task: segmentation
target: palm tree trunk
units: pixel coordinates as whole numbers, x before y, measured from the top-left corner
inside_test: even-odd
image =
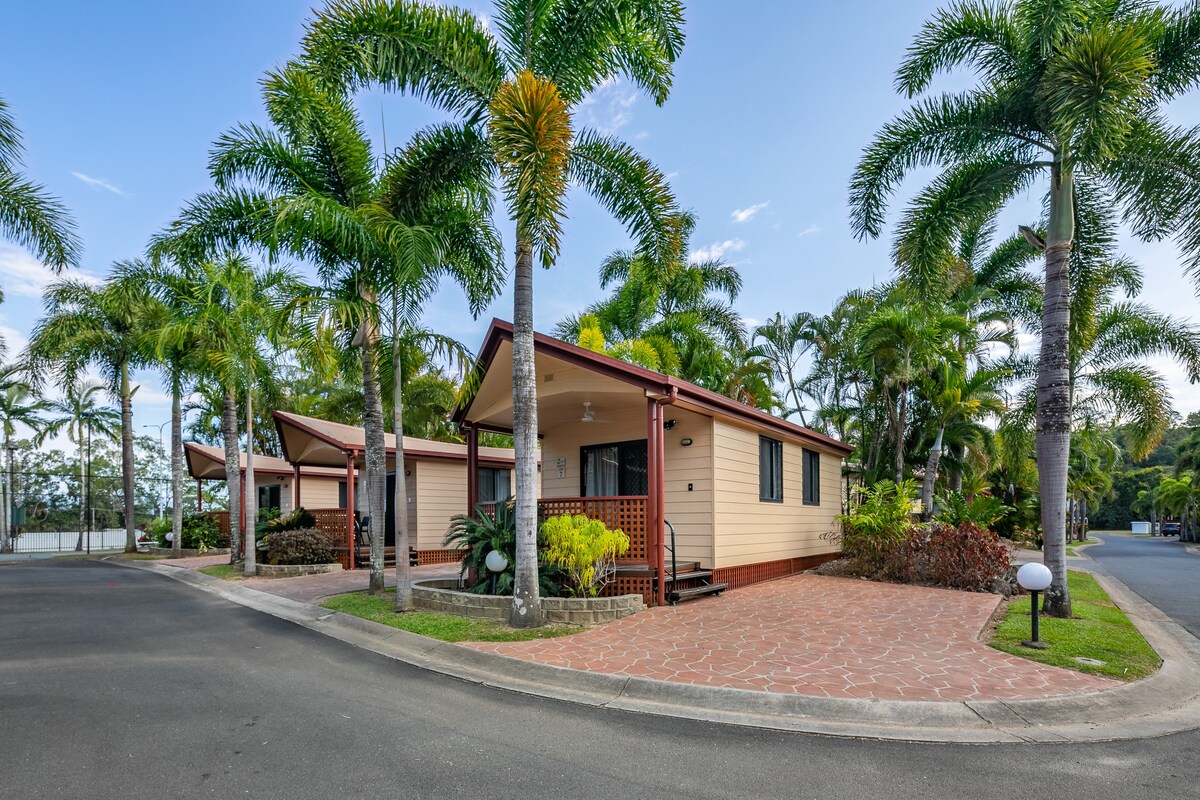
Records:
[[[1068,521],[1066,537],[1068,541],[1074,540],[1075,534],[1075,521],[1076,503],[1074,497],[1068,497],[1067,504],[1067,521]]]
[[[1082,543],[1086,541],[1088,533],[1088,528],[1087,524],[1088,516],[1088,504],[1086,498],[1082,498],[1080,505],[1080,517],[1079,540]]]
[[[241,478],[236,397],[232,388],[225,388],[221,428],[225,452],[225,468],[228,497],[230,542],[230,563],[235,565],[238,559],[241,537]]]
[[[518,234],[514,280],[514,303],[512,376],[515,465],[515,507],[516,529],[514,593],[508,624],[517,628],[539,627],[542,623],[539,590],[537,538],[537,404],[533,320],[533,282],[532,243],[528,236]]]
[[[1051,585],[1045,594],[1044,608],[1047,614],[1063,618],[1071,616],[1071,603],[1067,580],[1065,556],[1065,513],[1072,414],[1070,395],[1070,355],[1069,350],[1070,286],[1068,264],[1074,230],[1072,176],[1056,164],[1052,175],[1050,209],[1045,256],[1045,278],[1042,332],[1037,389],[1036,444],[1045,564],[1053,575]]]
[[[963,484],[963,473],[962,466],[965,459],[965,447],[958,445],[951,448],[954,455],[955,462],[949,472],[949,479],[950,489],[955,492],[961,493]]]
[[[246,390],[245,424],[247,444],[246,451],[245,485],[244,500],[246,507],[246,528],[244,534],[244,575],[252,578],[256,573],[257,538],[256,534],[257,502],[254,459],[253,391],[248,379]]]
[[[171,450],[172,470],[172,549],[174,557],[180,557],[182,544],[183,496],[183,481],[184,463],[182,437],[181,384],[181,377],[177,369],[172,372]]]
[[[945,425],[939,426],[935,441],[930,451],[925,470],[922,491],[922,502],[924,515],[928,518],[933,514],[933,498],[936,476],[941,454]]]
[[[895,457],[894,459],[895,481],[898,485],[903,481],[904,461],[904,442],[907,408],[907,384],[901,383],[900,388],[899,408],[897,416]]]
[[[78,519],[78,536],[75,550],[81,552],[84,548],[84,535],[86,524],[86,465],[85,454],[84,423],[82,417],[78,421],[78,449],[80,484],[80,501]]]
[[[412,584],[413,576],[408,556],[410,544],[410,535],[407,523],[407,491],[405,477],[405,463],[403,445],[403,423],[402,368],[398,306],[398,293],[393,293],[393,428],[396,439],[395,457],[394,520],[396,563],[396,587],[395,610],[400,613],[413,610]]]
[[[3,543],[6,547],[12,535],[12,499],[13,487],[11,463],[12,453],[9,448],[10,440],[10,435],[7,422],[4,422],[4,449],[7,459],[7,463],[5,468],[3,521],[0,521],[3,525]]]
[[[122,467],[126,537],[125,553],[134,553],[137,549],[135,521],[135,474],[132,415],[132,395],[130,385],[128,362],[122,362],[120,369],[120,388],[122,439]]]
[[[376,333],[372,325],[363,340],[361,355],[363,375],[365,461],[367,505],[370,522],[370,572],[368,592],[374,595],[383,594],[385,590],[384,552],[386,476],[386,445],[383,424],[383,413],[379,383],[378,365],[375,354]],[[398,563],[402,555],[397,550]]]

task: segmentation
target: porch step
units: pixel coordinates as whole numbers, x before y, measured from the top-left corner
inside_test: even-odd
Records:
[[[723,583],[713,584],[706,583],[700,586],[684,589],[670,591],[667,596],[667,600],[672,605],[676,605],[679,601],[706,596],[711,594],[718,595],[728,588],[728,584]]]
[[[712,578],[713,572],[696,569],[686,571],[678,571],[674,577],[670,576],[667,577],[667,583],[670,584],[692,580]]]

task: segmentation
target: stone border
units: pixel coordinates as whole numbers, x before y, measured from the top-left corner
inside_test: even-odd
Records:
[[[230,548],[210,548],[204,551],[197,549],[182,548],[180,551],[180,557],[193,557],[228,554],[230,553]],[[145,551],[150,554],[157,555],[162,555],[170,557],[174,557],[174,550],[170,547],[159,547],[155,545],[145,545]]]
[[[286,565],[256,564],[256,575],[267,578],[280,578],[332,573],[342,571],[342,564],[336,563],[316,564]]]
[[[415,606],[424,610],[446,612],[470,618],[498,621],[507,621],[513,600],[506,596],[482,595],[461,591],[461,582],[456,579],[436,579],[417,582],[413,584],[413,601]],[[548,622],[587,625],[611,622],[631,615],[645,609],[643,598],[638,593],[614,597],[578,598],[541,598],[543,618]]]

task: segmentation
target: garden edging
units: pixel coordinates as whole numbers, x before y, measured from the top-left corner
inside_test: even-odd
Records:
[[[458,590],[461,583],[453,578],[415,582],[413,586],[413,601],[415,606],[423,610],[446,612],[471,618],[498,621],[507,621],[512,605],[512,598],[507,596],[482,595]],[[587,625],[611,622],[631,615],[646,608],[642,596],[637,593],[615,597],[575,598],[557,598],[545,597],[540,599],[543,617],[548,622]]]
[[[230,553],[230,548],[209,548],[205,550],[190,548],[182,548],[179,552],[179,557],[194,557],[210,555],[222,555]],[[170,547],[161,547],[154,545],[146,545],[145,550],[148,554],[175,557],[175,551]]]
[[[259,563],[255,565],[257,575],[261,577],[272,578],[295,577],[309,575],[325,574],[342,571],[342,564],[336,563],[289,565],[276,565]]]

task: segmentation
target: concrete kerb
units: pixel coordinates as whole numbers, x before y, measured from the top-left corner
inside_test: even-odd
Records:
[[[720,723],[835,736],[909,741],[978,744],[1034,742],[1087,742],[1145,738],[1200,728],[1200,641],[1112,577],[1096,576],[1164,660],[1161,671],[1142,681],[1091,694],[1023,701],[939,702],[847,700],[710,687],[572,670],[529,662],[434,640],[384,625],[240,586],[184,568],[154,563],[116,560],[119,564],[160,574],[370,651],[422,668],[471,682],[521,693],[600,707]]]

